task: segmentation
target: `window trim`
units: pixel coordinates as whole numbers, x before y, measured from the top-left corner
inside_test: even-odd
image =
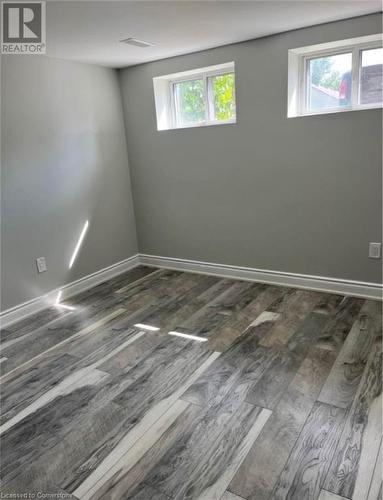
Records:
[[[211,83],[213,77],[229,74],[234,74],[234,86],[235,84],[235,76],[234,67],[233,70],[222,68],[224,69],[217,69],[203,72],[199,71],[193,74],[169,80],[171,103],[172,128],[190,128],[202,126],[206,126],[236,123],[236,112],[235,117],[227,120],[217,120],[211,119],[212,113],[214,113],[213,98],[213,93]],[[175,90],[175,86],[179,83],[184,82],[191,81],[194,80],[203,80],[204,86],[205,121],[197,122],[186,124],[179,123],[177,111],[177,99]]]
[[[354,39],[316,45],[312,46],[289,50],[289,56],[288,117],[308,116],[370,109],[383,108],[383,102],[364,104],[359,104],[360,92],[360,79],[362,64],[362,51],[368,49],[382,48],[382,34],[378,34]],[[351,73],[352,77],[351,84],[351,104],[345,107],[325,108],[317,110],[310,110],[308,107],[308,61],[315,58],[337,55],[351,53]]]
[[[209,97],[213,95],[211,82],[212,77],[228,74],[234,74],[234,86],[235,84],[235,66],[233,62],[207,67],[153,78],[154,91],[157,117],[157,130],[179,129],[231,124],[235,124],[237,120],[237,100],[235,94],[236,112],[233,118],[226,120],[215,120],[210,118],[214,112],[214,105],[213,100]],[[205,117],[204,121],[187,124],[179,123],[177,119],[177,99],[175,91],[175,86],[177,83],[194,80],[201,78],[204,82]]]

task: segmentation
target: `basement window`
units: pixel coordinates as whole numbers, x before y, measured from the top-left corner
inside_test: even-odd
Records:
[[[236,122],[235,75],[234,62],[222,64],[153,78],[154,93],[155,99],[157,122],[157,129],[161,130],[227,124],[232,124]]]
[[[316,45],[289,50],[288,101],[288,117],[377,108],[382,107],[383,97],[383,59],[382,34],[377,34],[358,38]]]

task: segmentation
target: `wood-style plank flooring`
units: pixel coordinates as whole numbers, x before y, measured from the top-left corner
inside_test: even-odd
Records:
[[[382,500],[382,384],[381,377],[382,347],[381,302],[168,270],[139,267],[64,302],[74,310],[54,306],[2,330],[1,375],[1,498],[11,494],[50,494],[52,498],[162,500]],[[181,337],[168,332],[192,335],[198,339]]]

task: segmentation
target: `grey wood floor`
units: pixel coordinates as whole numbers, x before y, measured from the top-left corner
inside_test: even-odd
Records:
[[[2,331],[1,378],[2,409],[0,427],[2,460],[1,495],[43,492],[60,498],[160,500],[179,499],[217,500],[342,500],[382,500],[381,341],[381,302],[187,273],[139,267],[100,285],[65,302],[75,309],[71,310],[53,306]],[[170,331],[196,336],[197,340],[171,335]],[[158,330],[149,330],[136,324],[150,325]]]

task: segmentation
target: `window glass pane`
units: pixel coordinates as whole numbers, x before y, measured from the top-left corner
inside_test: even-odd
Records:
[[[174,84],[174,88],[176,105],[176,117],[178,125],[186,125],[198,123],[205,121],[205,101],[204,96],[205,92],[203,79],[197,79],[195,80],[185,81]]]
[[[217,76],[211,78],[211,87],[213,94],[213,120],[229,120],[235,118],[236,113],[235,96],[235,83],[234,72]]]
[[[351,105],[351,83],[352,53],[329,56],[310,59],[308,61],[307,103],[309,111],[338,108]]]
[[[382,97],[383,93],[382,89],[383,85],[383,48],[378,48],[374,49],[362,50],[360,81],[360,104],[373,104],[382,102]]]

